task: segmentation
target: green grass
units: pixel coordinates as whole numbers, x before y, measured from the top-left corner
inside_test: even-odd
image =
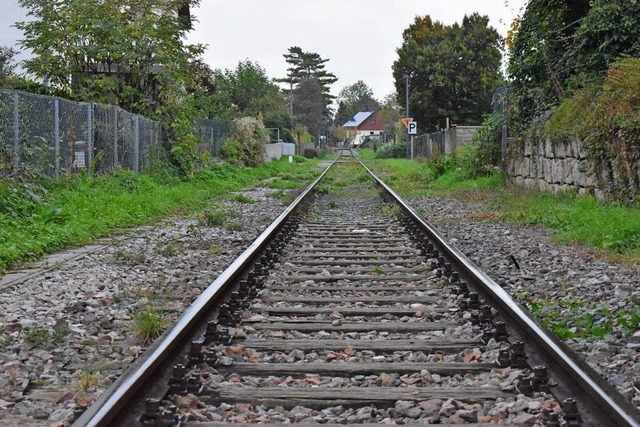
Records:
[[[554,239],[559,242],[575,242],[603,249],[616,254],[624,255],[633,259],[640,260],[640,212],[637,208],[622,206],[618,204],[608,204],[600,203],[592,197],[584,197],[571,194],[551,194],[536,192],[509,191],[493,202],[494,207],[502,213],[505,218],[526,224],[545,226],[555,231]]]
[[[161,308],[159,308],[150,303],[149,303],[134,312],[132,318],[131,329],[136,338],[144,345],[148,344],[161,335],[164,330],[169,324],[169,320],[165,315]]]
[[[109,235],[130,227],[150,223],[170,215],[181,214],[201,215],[204,210],[229,193],[274,177],[288,184],[288,188],[300,188],[306,185],[322,171],[318,166],[323,160],[312,160],[290,163],[284,159],[259,168],[236,167],[226,164],[216,164],[197,172],[192,179],[182,180],[167,174],[136,174],[123,170],[107,176],[64,178],[58,181],[49,181],[36,185],[19,185],[7,180],[0,181],[0,273],[41,256],[64,248],[88,243],[97,238]]]
[[[554,231],[554,241],[561,243],[576,243],[603,249],[613,256],[621,256],[630,263],[640,264],[640,210],[634,207],[600,203],[592,196],[579,196],[567,193],[554,194],[505,188],[500,174],[473,179],[462,179],[460,170],[453,167],[445,171],[443,175],[434,178],[427,163],[397,159],[374,159],[370,150],[360,150],[360,156],[367,165],[405,199],[425,195],[456,198],[464,202],[469,202],[481,205],[484,212],[476,217],[491,220],[504,219],[527,225],[539,225]]]

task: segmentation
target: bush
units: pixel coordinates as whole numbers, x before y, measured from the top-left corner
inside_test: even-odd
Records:
[[[390,143],[382,145],[376,152],[375,155],[376,158],[406,158],[406,143],[404,141],[394,144],[390,144]]]
[[[320,152],[319,151],[317,148],[305,148],[303,154],[305,158],[315,158],[319,157]]]
[[[229,137],[222,148],[221,155],[224,159],[236,165],[255,166],[260,166],[266,164],[266,150],[265,145],[266,131],[262,122],[250,117],[245,117],[233,121],[230,139]]]

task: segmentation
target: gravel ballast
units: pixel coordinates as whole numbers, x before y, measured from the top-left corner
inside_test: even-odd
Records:
[[[145,348],[132,334],[132,317],[149,304],[160,306],[171,321],[284,209],[285,204],[266,189],[243,193],[256,203],[223,202],[227,209],[237,213],[222,226],[206,226],[196,219],[173,218],[100,242],[105,248],[79,259],[65,262],[51,270],[1,290],[0,311],[0,425],[68,425],[78,404],[90,404]],[[638,269],[608,262],[599,252],[576,246],[552,244],[550,233],[541,229],[495,220],[482,214],[482,207],[467,205],[452,199],[421,197],[409,201],[464,253],[512,295],[543,297],[568,303],[575,298],[593,305],[600,303],[614,311],[640,299],[640,292],[637,288]],[[616,328],[602,339],[574,338],[566,342],[635,404],[640,407],[640,334],[636,328],[628,337]]]

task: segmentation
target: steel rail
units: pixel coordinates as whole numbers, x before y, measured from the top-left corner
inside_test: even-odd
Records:
[[[590,396],[592,400],[600,410],[599,414],[607,414],[608,418],[597,416],[602,426],[619,426],[640,427],[640,412],[631,403],[627,401],[612,387],[608,384],[591,368],[587,365],[576,361],[576,356],[567,346],[549,334],[536,320],[531,317],[512,299],[510,295],[452,244],[391,188],[377,177],[360,159],[356,157],[359,162],[375,180],[380,187],[394,200],[409,217],[427,233],[432,242],[448,255],[449,259],[457,265],[461,273],[465,273],[474,283],[478,285],[528,333],[545,352],[550,356],[552,360],[564,369],[570,377],[580,385],[583,392]]]
[[[127,407],[128,403],[154,374],[163,362],[189,334],[189,333],[208,312],[226,288],[236,280],[248,266],[252,265],[256,259],[289,218],[300,206],[339,158],[339,153],[314,182],[307,187],[261,234],[236,260],[211,283],[176,322],[117,380],[71,425],[75,427],[84,426],[94,427],[113,425],[122,425],[121,411]]]

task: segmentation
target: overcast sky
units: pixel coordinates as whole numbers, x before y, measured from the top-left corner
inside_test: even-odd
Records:
[[[373,89],[375,96],[380,99],[394,90],[391,67],[397,55],[396,50],[401,44],[403,31],[414,21],[415,16],[431,15],[432,19],[449,24],[461,21],[465,14],[476,12],[490,17],[490,24],[504,36],[511,22],[520,12],[526,0],[259,0],[202,0],[200,6],[192,11],[197,21],[188,38],[189,42],[209,45],[203,59],[213,68],[235,68],[239,61],[246,59],[259,63],[271,78],[285,77],[287,65],[282,55],[292,46],[299,46],[305,51],[316,52],[329,61],[325,68],[340,78],[331,90],[335,95],[344,86],[362,80]],[[16,0],[0,0],[0,46],[13,46],[22,36],[18,30],[11,27],[13,23],[24,19],[26,13],[18,8]]]

